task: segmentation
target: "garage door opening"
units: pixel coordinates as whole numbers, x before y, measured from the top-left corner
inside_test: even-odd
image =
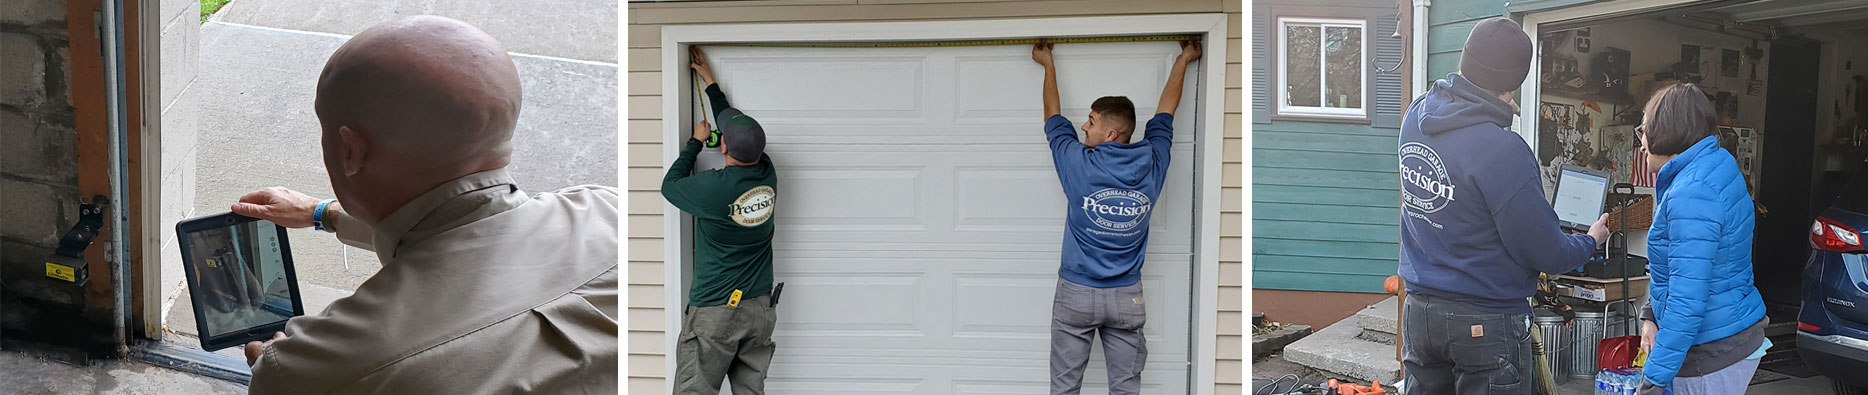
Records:
[[[700,101],[686,67],[687,45],[703,46],[722,89],[735,107],[761,120],[786,199],[779,199],[773,281],[787,283],[774,340],[779,345],[766,386],[775,393],[894,392],[909,393],[1042,392],[1048,385],[1050,303],[1057,276],[1066,205],[1042,134],[1042,68],[1031,62],[1029,45],[866,45],[862,47],[741,46],[752,42],[848,42],[851,37],[875,37],[866,44],[964,40],[995,40],[1088,35],[1061,27],[1081,22],[988,21],[971,30],[951,24],[902,23],[664,28],[664,162],[671,161],[698,117]],[[1215,236],[1217,218],[1199,218],[1195,212],[1217,202],[1219,89],[1208,84],[1224,80],[1202,60],[1190,68],[1176,120],[1172,165],[1152,222],[1143,280],[1149,315],[1144,331],[1150,352],[1142,383],[1145,393],[1188,393],[1211,386],[1212,316],[1215,256],[1203,236]],[[1063,115],[1081,125],[1091,100],[1104,95],[1129,96],[1140,118],[1151,113],[1180,47],[1172,41],[1110,39],[1097,43],[1059,44],[1056,49]],[[668,349],[673,351],[692,270],[692,220],[666,205],[667,272]],[[1132,35],[1191,34],[1219,37],[1224,20],[1181,15],[1173,18],[1091,18],[1133,29]],[[1084,379],[1085,389],[1105,386],[1100,347],[1096,347]],[[697,168],[719,168],[719,151],[703,151]],[[1202,38],[1213,60],[1215,42]]]
[[[1757,207],[1752,255],[1755,281],[1772,324],[1765,331],[1775,345],[1764,359],[1762,369],[1803,377],[1811,375],[1796,356],[1796,323],[1804,292],[1800,278],[1810,252],[1809,233],[1812,220],[1832,203],[1846,181],[1868,155],[1868,101],[1859,95],[1868,84],[1868,52],[1855,44],[1868,39],[1868,12],[1857,2],[1777,1],[1773,2],[1653,1],[1624,4],[1594,4],[1523,15],[1525,28],[1538,42],[1537,64],[1521,91],[1526,99],[1519,133],[1531,144],[1545,170],[1548,189],[1555,169],[1568,163],[1612,172],[1617,183],[1633,183],[1636,196],[1653,196],[1654,178],[1633,145],[1642,106],[1655,89],[1680,81],[1696,82],[1708,95],[1718,115],[1720,144],[1735,156]],[[1645,257],[1646,227],[1638,226],[1629,232],[1629,254]],[[1586,304],[1578,309],[1601,311],[1602,306]]]
[[[160,143],[162,181],[150,187],[163,197],[159,224],[145,228],[151,239],[160,238],[160,256],[141,277],[150,302],[144,314],[149,338],[173,349],[203,354],[175,230],[177,221],[226,213],[243,194],[277,185],[320,198],[335,198],[323,160],[320,123],[313,107],[320,72],[333,53],[356,33],[403,16],[393,9],[360,8],[349,2],[267,2],[233,1],[182,38],[165,38],[164,46],[172,45],[189,66],[163,70],[163,89],[176,105],[164,107],[168,126]],[[500,9],[442,6],[425,12],[462,20],[490,34],[508,50],[518,74],[524,98],[513,137],[512,161],[507,169],[520,189],[532,194],[585,184],[618,185],[616,139],[617,60],[614,6],[598,5],[566,17],[563,9],[541,9],[577,35],[541,32],[537,16]],[[331,234],[304,227],[287,232],[305,315],[318,315],[331,303],[354,292],[383,267],[375,252],[344,246]],[[240,347],[230,347],[202,357],[218,359],[244,376],[246,368]],[[177,23],[195,24],[199,15],[190,13]]]

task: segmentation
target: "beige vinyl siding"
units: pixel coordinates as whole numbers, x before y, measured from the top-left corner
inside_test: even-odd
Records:
[[[679,329],[666,321],[663,256],[663,201],[658,189],[665,167],[662,156],[661,26],[679,24],[914,21],[1225,12],[1229,17],[1224,134],[1221,212],[1203,214],[1221,219],[1218,319],[1215,368],[1216,394],[1242,394],[1243,339],[1242,188],[1243,118],[1241,112],[1241,0],[1061,0],[755,0],[722,2],[629,3],[627,60],[629,87],[627,108],[628,144],[628,272],[627,393],[655,394],[664,391],[668,375],[665,331]]]
[[[1243,295],[1245,291],[1242,272],[1246,271],[1242,261],[1243,231],[1243,124],[1243,78],[1241,57],[1242,27],[1241,0],[1232,0],[1224,3],[1224,10],[1227,14],[1227,48],[1224,117],[1224,141],[1222,163],[1224,170],[1221,180],[1221,210],[1218,306],[1216,336],[1215,395],[1243,394],[1243,367],[1248,361],[1244,360]]]

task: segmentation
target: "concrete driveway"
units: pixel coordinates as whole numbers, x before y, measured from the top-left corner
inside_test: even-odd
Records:
[[[619,185],[617,139],[616,2],[596,0],[531,2],[334,0],[330,1],[265,0],[235,0],[200,28],[199,77],[182,94],[199,104],[199,136],[192,153],[164,153],[197,156],[193,185],[164,185],[194,190],[192,218],[223,213],[242,194],[268,186],[283,186],[321,197],[333,196],[321,161],[319,127],[312,107],[317,77],[329,55],[351,36],[374,24],[407,15],[438,14],[470,22],[498,38],[512,54],[525,91],[510,170],[522,190],[544,192],[581,184]],[[382,267],[373,252],[350,248],[346,251],[332,236],[306,229],[289,234],[299,283],[324,295],[347,295]],[[179,262],[164,262],[164,279],[175,298],[187,298]],[[192,317],[169,314],[171,328]]]

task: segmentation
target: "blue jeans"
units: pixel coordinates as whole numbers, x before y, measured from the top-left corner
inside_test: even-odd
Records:
[[[1452,301],[1423,295],[1409,295],[1406,300],[1402,326],[1404,382],[1406,394],[1447,394],[1470,395],[1493,394],[1530,394],[1534,388],[1532,372],[1533,366],[1529,322],[1529,314],[1494,314],[1471,309]]]

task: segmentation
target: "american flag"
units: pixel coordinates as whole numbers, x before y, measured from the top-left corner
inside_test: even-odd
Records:
[[[1632,184],[1639,187],[1654,187],[1656,173],[1649,168],[1644,150],[1638,146],[1634,148],[1631,163],[1632,177]]]

